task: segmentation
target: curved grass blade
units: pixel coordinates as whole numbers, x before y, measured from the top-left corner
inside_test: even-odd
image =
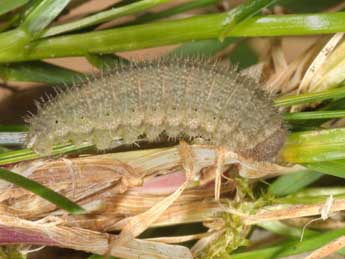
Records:
[[[306,229],[305,228],[304,234],[302,228],[293,227],[285,224],[279,221],[270,221],[266,222],[262,222],[258,224],[258,226],[270,232],[284,236],[301,239],[300,238],[303,234],[305,238],[317,235],[319,232]]]
[[[0,154],[0,165],[4,165],[18,162],[30,160],[38,158],[45,157],[36,153],[30,149],[22,149],[20,150],[12,151]],[[57,145],[53,147],[53,155],[57,155],[66,154],[74,152],[80,152],[94,148],[94,146],[90,144],[84,144],[77,146],[70,144],[67,144],[63,145]]]
[[[57,17],[68,4],[71,0],[58,0],[60,1],[52,0],[41,0],[43,1],[38,1],[36,5],[29,13],[25,18],[23,22],[20,26],[20,28],[30,34],[31,38],[36,38],[41,35],[42,31]]]
[[[194,9],[199,8],[205,7],[220,2],[220,0],[195,0],[188,2],[166,10],[163,10],[159,12],[151,13],[147,13],[142,15],[137,18],[132,22],[126,23],[126,26],[130,25],[139,24],[150,22],[160,19],[169,17],[177,14],[186,12]]]
[[[255,52],[248,43],[248,41],[241,41],[230,54],[229,56],[229,60],[230,60],[232,64],[234,64],[238,65],[238,69],[242,70],[243,69],[248,68],[249,66],[257,64],[258,60],[257,54]]]
[[[89,63],[96,67],[97,68],[103,70],[111,69],[114,65],[119,64],[129,64],[129,62],[128,60],[114,54],[105,54],[101,55],[95,54],[88,54],[86,57]]]
[[[223,27],[220,33],[219,37],[222,42],[227,34],[228,35],[231,30],[237,25],[260,12],[260,10],[271,5],[277,1],[275,0],[247,0],[245,3],[229,11],[223,23]]]
[[[285,161],[293,163],[310,163],[317,162],[334,160],[345,159],[345,128],[336,128],[334,129],[320,130],[291,133],[288,137],[284,147],[282,151],[282,157]]]
[[[28,129],[27,125],[0,125],[0,132],[20,132],[27,131]]]
[[[345,235],[345,229],[337,229],[339,230],[328,231],[328,232],[304,239],[301,243],[298,239],[298,241],[288,241],[283,244],[268,248],[258,249],[248,252],[236,253],[231,255],[231,259],[258,259],[256,258],[265,259],[271,259],[280,258],[288,256],[295,255],[311,251],[321,247],[325,245],[339,237]]]
[[[0,16],[13,10],[22,6],[26,4],[29,0],[5,0],[0,2]]]
[[[318,102],[330,99],[336,99],[345,97],[345,87],[340,87],[338,88],[330,89],[318,92],[312,93],[308,93],[297,95],[280,97],[275,99],[274,102],[276,106],[290,106],[299,104],[303,104],[315,102]]]
[[[0,34],[0,52],[5,53],[11,49],[15,52],[20,52],[26,55],[32,47],[28,43],[34,39],[39,37],[44,29],[55,19],[66,6],[70,0],[63,0],[59,1],[51,0],[43,0],[39,1],[34,1],[32,5],[28,7],[27,13],[19,27],[13,30],[4,32]]]
[[[294,193],[300,190],[321,178],[324,175],[315,171],[307,170],[306,171],[289,174],[281,176],[274,181],[269,187],[269,192],[275,196],[282,196]]]
[[[0,179],[7,181],[23,188],[33,193],[54,204],[58,207],[67,211],[73,214],[77,214],[86,213],[84,209],[77,204],[56,192],[44,186],[39,183],[3,168],[0,168]]]
[[[283,118],[286,120],[306,120],[325,119],[344,118],[345,116],[345,110],[341,110],[343,111],[319,111],[303,112],[299,112],[287,113],[283,114]]]
[[[144,0],[137,2],[116,8],[115,8],[92,15],[88,17],[83,18],[76,21],[61,25],[55,26],[47,30],[41,37],[47,37],[63,33],[81,29],[87,27],[98,24],[117,18],[142,11],[159,5],[168,2],[172,0]]]
[[[172,51],[169,55],[174,56],[189,56],[194,55],[211,56],[215,55],[218,52],[225,48],[229,45],[233,43],[238,39],[235,38],[227,38],[222,42],[218,41],[220,40],[213,39],[186,43]]]
[[[335,160],[333,161],[326,161],[322,162],[312,163],[305,164],[306,167],[319,172],[330,175],[342,178],[345,178],[345,160]]]
[[[345,197],[345,191],[344,187],[339,186],[341,187],[313,187],[304,189],[296,193],[282,197],[281,197],[274,199],[273,203],[276,204],[300,204],[298,205],[305,204],[316,204],[325,203],[331,194],[336,199],[344,199]]]
[[[68,69],[45,62],[41,61],[33,61],[29,62],[18,63],[6,65],[0,65],[0,76],[3,80],[8,81],[15,81],[36,82],[45,83],[53,85],[63,85],[75,83],[84,80],[86,76],[81,73]]]

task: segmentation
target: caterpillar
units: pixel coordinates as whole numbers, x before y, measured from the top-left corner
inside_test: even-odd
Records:
[[[26,140],[26,145],[37,152],[47,154],[51,153],[53,144],[64,143],[70,141],[76,144],[87,142],[94,144],[98,150],[110,149],[116,145],[115,139],[121,138],[123,144],[131,144],[136,142],[138,138],[143,136],[150,141],[155,141],[163,133],[169,137],[177,139],[201,137],[207,144],[222,147],[258,161],[274,159],[283,145],[286,135],[286,130],[283,124],[282,117],[274,106],[269,94],[263,91],[255,80],[239,73],[234,66],[221,66],[215,62],[210,62],[201,58],[188,57],[190,58],[164,58],[160,60],[118,65],[96,78],[62,92],[39,107],[38,112],[28,120],[30,127]]]

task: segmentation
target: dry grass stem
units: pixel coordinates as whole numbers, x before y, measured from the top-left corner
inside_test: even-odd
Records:
[[[290,219],[317,215],[321,215],[323,209],[325,205],[323,202],[323,204],[309,205],[285,205],[281,209],[282,205],[271,206],[269,207],[265,207],[261,209],[257,212],[255,216],[243,216],[243,222],[249,225],[256,224],[261,222],[279,220]],[[345,210],[345,200],[341,199],[338,199],[333,202],[331,209],[330,207],[330,212],[336,212],[340,211]]]
[[[118,238],[117,236],[85,229],[60,226],[53,223],[37,223],[5,215],[0,215],[0,230],[6,234],[0,237],[0,242],[9,244],[18,242],[41,245],[50,245],[68,248],[103,255],[109,252],[110,255],[122,258],[137,259],[137,258],[150,259],[154,258],[165,259],[169,259],[192,258],[188,248],[182,246],[172,245],[168,245],[161,243],[148,241],[144,240],[134,239],[129,240],[126,244],[117,246],[109,247],[109,240]]]
[[[314,87],[318,84],[315,84],[315,82],[319,81],[322,75],[319,75],[319,73],[320,69],[326,60],[338,44],[343,37],[344,33],[336,33],[325,45],[319,53],[315,58],[307,70],[298,88],[298,93],[303,92],[312,92],[319,91],[319,89],[314,89]]]
[[[306,257],[304,258],[307,259],[319,259],[324,258],[334,253],[344,247],[345,247],[345,236],[342,236],[334,240],[328,244],[314,251],[309,255]]]

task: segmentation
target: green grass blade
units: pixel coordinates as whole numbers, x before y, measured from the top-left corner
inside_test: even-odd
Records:
[[[339,187],[313,187],[304,189],[296,193],[286,196],[274,199],[273,203],[276,204],[287,204],[291,205],[293,204],[297,205],[308,204],[308,205],[312,204],[316,204],[325,203],[331,194],[332,196],[333,194],[334,199],[339,199],[343,200],[345,197],[345,188],[341,186],[337,186]]]
[[[68,4],[71,0],[60,0],[58,1],[54,0],[44,0],[40,1],[37,1],[36,4],[25,18],[23,22],[20,26],[20,28],[30,34],[31,38],[35,38],[39,35],[41,35],[42,30],[44,30],[62,11]]]
[[[132,22],[125,24],[128,25],[139,24],[143,23],[152,22],[152,21],[160,19],[169,17],[177,14],[186,12],[194,9],[199,8],[205,7],[220,2],[220,0],[194,0],[189,2],[188,2],[169,9],[153,13],[147,13],[142,15],[137,18]]]
[[[341,110],[343,111],[319,111],[303,112],[299,112],[287,113],[283,114],[283,118],[286,120],[307,120],[324,119],[343,118],[345,117],[345,110]]]
[[[18,63],[6,65],[0,65],[0,76],[3,80],[8,81],[16,81],[37,82],[50,84],[54,85],[61,84],[72,84],[85,79],[85,75],[81,74],[81,73],[41,61],[34,61],[28,62]]]
[[[284,147],[282,151],[282,156],[284,160],[293,163],[310,163],[317,162],[334,160],[345,159],[345,128],[336,128],[334,129],[320,130],[291,133],[288,137]]]
[[[246,2],[228,12],[226,17],[223,22],[223,26],[224,26],[220,32],[219,37],[222,41],[229,33],[234,27],[242,22],[255,15],[259,12],[264,8],[271,5],[277,1],[275,0],[247,0]]]
[[[204,40],[218,37],[221,29],[224,27],[223,23],[226,18],[227,14],[216,14],[197,16],[190,18],[125,27],[93,32],[57,37],[34,41],[26,46],[31,52],[18,51],[18,48],[8,46],[10,38],[7,34],[6,42],[1,34],[0,36],[0,50],[6,47],[6,51],[0,51],[0,63],[9,62],[50,58],[52,56],[56,57],[77,56],[84,56],[90,53],[111,53],[119,51],[126,51],[179,43],[184,43],[193,40]],[[345,30],[345,12],[339,12],[337,13],[328,13],[300,15],[284,15],[282,16],[274,15],[262,17],[253,17],[239,24],[225,36],[247,37],[320,34],[339,32]],[[311,20],[319,22],[311,24]]]
[[[320,200],[321,202],[324,201],[325,197],[327,198],[328,196],[332,195],[336,197],[340,197],[345,195],[345,188],[341,186],[339,187],[312,187],[304,189],[292,195],[289,195],[289,197],[304,198],[322,197],[323,200]]]
[[[29,0],[2,0],[4,1],[0,1],[0,16],[17,8],[22,6],[26,4]]]
[[[92,15],[73,22],[56,26],[49,29],[41,36],[46,37],[51,36],[75,30],[79,30],[83,28],[102,23],[113,19],[143,11],[150,8],[154,7],[172,0],[143,0],[137,2],[116,8],[115,8]]]
[[[303,233],[303,229],[295,227],[289,226],[279,221],[270,221],[266,222],[263,222],[256,225],[268,231],[279,235],[291,237],[300,239],[302,235],[303,234],[304,238],[310,237],[319,234],[319,232],[306,229],[305,229],[304,233]]]
[[[2,168],[0,168],[0,179],[7,181],[23,188],[33,193],[54,204],[58,207],[67,211],[73,214],[78,214],[87,212],[84,209],[72,201],[63,196],[56,192],[44,186],[39,183],[15,173]]]
[[[291,241],[284,244],[268,248],[258,249],[248,252],[236,253],[231,255],[231,259],[258,259],[256,258],[265,259],[271,259],[280,258],[288,256],[295,255],[311,251],[321,247],[327,244],[337,238],[345,235],[345,229],[340,229],[331,231],[306,239],[302,242],[298,241]]]
[[[27,125],[1,125],[0,123],[0,132],[18,132],[27,131],[28,129]]]
[[[129,61],[116,55],[112,54],[105,54],[101,55],[93,54],[88,54],[86,57],[89,63],[99,69],[106,69],[104,70],[110,69],[118,64],[129,64]]]
[[[319,172],[330,175],[342,178],[345,178],[345,160],[335,160],[333,161],[327,161],[323,162],[311,163],[305,164],[306,167]]]
[[[293,173],[291,174],[281,176],[274,181],[269,187],[269,192],[275,196],[282,196],[294,193],[300,190],[321,178],[324,175],[315,171],[307,170],[306,171]]]
[[[33,159],[45,157],[34,152],[30,149],[22,149],[20,150],[12,151],[0,154],[0,165],[4,165],[18,162],[23,161],[31,160]],[[57,155],[66,154],[74,152],[81,152],[84,150],[89,150],[93,148],[94,146],[90,144],[84,144],[77,146],[70,144],[66,144],[64,145],[57,145],[53,147],[53,154],[51,155]]]
[[[223,42],[219,42],[221,41],[215,39],[199,41],[195,42],[190,42],[186,43],[172,51],[170,55],[173,56],[190,56],[197,55],[208,56],[212,56],[216,54],[218,52],[225,48],[229,45],[233,43],[238,39],[235,38],[226,38]]]
[[[289,96],[285,96],[277,98],[274,100],[276,106],[290,106],[300,104],[304,104],[308,103],[324,101],[325,100],[335,98],[341,98],[345,97],[345,87],[340,87],[338,88],[330,89],[319,92],[313,93],[308,93],[297,95]]]
[[[258,60],[257,54],[255,52],[252,48],[248,43],[248,41],[241,41],[231,53],[230,52],[229,59],[233,65],[234,63],[240,70],[249,67],[249,66],[257,64]]]

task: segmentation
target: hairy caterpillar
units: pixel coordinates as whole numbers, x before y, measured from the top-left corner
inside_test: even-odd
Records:
[[[37,115],[29,119],[30,129],[26,140],[27,146],[41,153],[50,153],[53,144],[71,141],[77,144],[84,142],[94,143],[98,149],[103,150],[114,146],[114,138],[121,138],[125,144],[135,143],[139,136],[144,136],[151,141],[157,139],[163,131],[167,136],[174,138],[189,137],[202,137],[209,145],[221,146],[245,156],[258,160],[270,160],[276,156],[285,140],[286,132],[280,115],[273,105],[272,101],[266,93],[260,89],[255,81],[238,73],[235,68],[222,67],[208,62],[199,58],[169,58],[156,61],[117,66],[113,69],[99,77],[59,94],[55,99],[49,101],[40,108]]]

